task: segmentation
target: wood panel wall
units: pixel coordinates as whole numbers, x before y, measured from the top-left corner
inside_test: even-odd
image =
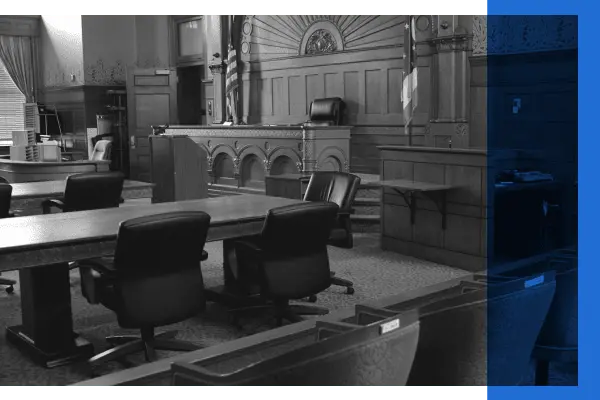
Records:
[[[403,69],[404,16],[254,16],[245,18],[241,28],[241,91],[243,117],[249,124],[298,124],[308,120],[310,103],[317,97],[342,97],[347,105],[344,123],[355,127],[352,131],[351,156],[351,171],[379,174],[380,158],[376,145],[406,144],[401,98]],[[419,46],[419,102],[413,122],[417,144],[429,118],[431,50],[425,41],[432,31],[424,15],[418,24],[417,40],[422,42]],[[305,54],[306,40],[317,27],[330,30],[338,42],[338,51],[324,54]]]

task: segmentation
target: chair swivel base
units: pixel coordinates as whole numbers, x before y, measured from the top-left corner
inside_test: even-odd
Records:
[[[88,363],[92,368],[108,362],[117,360],[134,353],[144,352],[146,361],[151,362],[157,359],[155,350],[178,351],[188,352],[200,349],[200,347],[189,342],[174,339],[177,333],[176,331],[168,331],[155,336],[148,331],[148,335],[142,333],[142,337],[131,335],[110,336],[105,339],[113,347],[89,359]]]
[[[12,280],[1,278],[0,279],[0,285],[7,286],[5,289],[6,292],[10,294],[14,292],[14,286],[17,282]]]
[[[89,358],[94,355],[94,349],[91,343],[79,336],[75,334],[71,344],[52,350],[44,349],[37,345],[24,331],[22,326],[6,327],[6,339],[30,357],[35,362],[47,368],[53,368],[70,364]]]
[[[331,284],[337,286],[346,287],[346,293],[350,295],[354,294],[355,292],[353,285],[353,282],[335,276],[335,272],[331,271]]]

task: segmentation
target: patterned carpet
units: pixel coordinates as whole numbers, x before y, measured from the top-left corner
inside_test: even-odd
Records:
[[[373,299],[408,291],[465,275],[464,271],[380,250],[378,235],[356,235],[355,248],[350,250],[330,248],[330,257],[333,270],[340,276],[354,282],[356,291],[354,295],[346,295],[343,288],[333,286],[318,296],[317,304],[335,310]],[[6,343],[4,332],[5,327],[20,324],[20,310],[19,285],[12,296],[0,290],[0,379],[0,385],[64,385],[88,379],[90,371],[82,363],[51,369],[40,367],[30,361],[12,346]],[[275,320],[263,314],[242,318],[243,330],[233,327],[224,309],[217,304],[210,304],[206,312],[185,322],[164,328],[159,331],[175,329],[179,331],[178,338],[196,343],[204,348],[273,328]],[[89,305],[81,295],[78,272],[74,271],[71,276],[72,292],[72,302],[75,330],[94,345],[97,353],[109,348],[104,340],[105,336],[122,333],[137,333],[120,329],[112,312],[99,305]],[[202,266],[206,286],[210,287],[222,283],[222,254],[220,242],[206,244],[209,258]],[[143,355],[128,357],[126,363],[110,363],[98,369],[95,373],[104,374],[143,363]],[[6,278],[18,279],[18,273],[3,273]],[[166,357],[174,353],[158,352],[159,357]]]

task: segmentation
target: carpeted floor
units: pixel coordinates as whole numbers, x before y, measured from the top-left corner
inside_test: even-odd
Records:
[[[464,271],[380,250],[378,235],[357,235],[354,249],[349,250],[330,248],[331,267],[339,276],[354,281],[356,291],[354,295],[344,294],[344,288],[332,287],[318,296],[317,304],[333,310],[344,308],[371,299],[388,296],[408,291],[465,275]],[[5,341],[4,327],[20,324],[20,310],[19,285],[12,296],[0,291],[0,381],[0,385],[64,385],[87,379],[90,371],[82,363],[48,370],[38,366]],[[206,312],[185,322],[167,327],[159,331],[174,329],[179,331],[178,338],[196,343],[200,346],[207,347],[273,328],[274,320],[263,314],[242,318],[242,331],[232,325],[225,311],[220,305],[210,304]],[[72,305],[75,330],[94,345],[97,353],[109,348],[103,339],[108,335],[122,333],[137,333],[120,329],[112,312],[99,305],[89,305],[81,295],[78,272],[74,271],[71,278],[72,290]],[[220,242],[206,244],[209,258],[202,266],[206,287],[222,283],[222,254]],[[128,357],[126,364],[114,362],[100,368],[95,373],[104,374],[143,363],[143,355]],[[6,278],[18,279],[18,273],[3,273]],[[159,357],[169,357],[169,353],[159,353]]]

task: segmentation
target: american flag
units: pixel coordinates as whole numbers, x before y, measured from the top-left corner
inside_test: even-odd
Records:
[[[228,58],[227,62],[226,85],[226,97],[234,90],[238,87],[237,62],[236,55],[236,51],[230,43],[229,47]]]
[[[402,90],[402,98],[405,127],[405,133],[409,134],[409,128],[413,113],[417,105],[417,85],[418,79],[417,56],[415,33],[415,25],[414,16],[406,16],[405,24],[404,47],[404,76]]]

